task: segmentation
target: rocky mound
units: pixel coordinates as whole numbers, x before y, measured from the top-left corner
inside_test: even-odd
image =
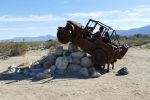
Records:
[[[78,48],[74,45],[70,43],[67,50],[66,50],[61,46],[57,48],[56,49],[54,53],[50,53],[46,56],[45,56],[41,59],[35,62],[30,65],[26,65],[12,66],[9,67],[8,70],[2,73],[1,72],[0,79],[7,79],[11,77],[12,76],[17,75],[19,75],[17,74],[26,76],[31,77],[38,80],[52,77],[56,75],[63,75],[66,73],[76,73],[85,78],[90,78],[88,77],[94,78],[99,77],[101,74],[94,69],[91,59],[92,58],[85,53],[85,52],[78,50]]]

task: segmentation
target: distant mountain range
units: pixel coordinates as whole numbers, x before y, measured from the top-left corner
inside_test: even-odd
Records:
[[[150,25],[142,27],[138,28],[135,28],[127,30],[117,30],[117,34],[122,35],[131,36],[135,34],[143,34],[147,35],[150,34]]]
[[[40,41],[44,41],[53,40],[57,38],[57,37],[49,35],[45,35],[47,36],[32,37],[18,37],[10,39],[2,40],[0,40],[2,42],[19,42],[23,41],[27,42]],[[124,35],[129,36],[131,36],[135,34],[148,34],[146,35],[150,34],[150,25],[146,26],[143,27],[137,28],[126,30],[116,30],[117,34],[124,36]]]
[[[22,42],[22,41],[26,42],[30,42],[41,41],[45,41],[52,40],[56,39],[56,37],[49,35],[47,35],[45,36],[31,37],[18,37],[10,39],[2,40],[0,40],[2,42]]]

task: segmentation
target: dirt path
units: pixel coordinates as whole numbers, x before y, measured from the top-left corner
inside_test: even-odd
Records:
[[[36,100],[150,100],[150,50],[146,49],[130,48],[126,56],[121,60],[116,63],[116,69],[98,78],[94,79],[76,79],[72,78],[70,79],[66,78],[62,79],[56,79],[48,82],[44,84],[39,84],[43,82],[32,82],[29,80],[25,80],[17,82],[14,82],[10,84],[5,84],[8,82],[6,81],[0,81],[0,100],[31,100],[29,99]],[[34,61],[47,54],[48,51],[29,51],[25,56],[21,57],[14,57],[4,61],[0,61],[0,70],[1,72],[5,70],[8,66],[12,64],[17,65],[23,62],[30,62]],[[115,75],[118,70],[122,67],[123,67],[126,66],[129,70],[130,74],[126,76],[117,76]]]

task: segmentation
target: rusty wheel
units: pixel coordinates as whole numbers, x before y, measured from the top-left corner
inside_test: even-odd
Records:
[[[66,28],[59,28],[57,33],[57,37],[59,41],[60,42],[64,44],[68,43],[70,39],[71,35],[70,37],[70,32],[66,30],[64,29]]]
[[[95,65],[101,66],[106,64],[105,63],[107,62],[107,57],[104,51],[100,49],[97,49],[93,51],[92,56],[92,61],[94,64]]]

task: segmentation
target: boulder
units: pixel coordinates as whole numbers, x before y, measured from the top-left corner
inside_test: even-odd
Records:
[[[83,57],[81,60],[81,65],[85,67],[89,67],[93,65],[92,64],[91,57],[89,56],[87,57]]]
[[[89,71],[90,77],[92,78],[96,78],[101,76],[101,74],[97,71],[96,70],[94,67],[92,67],[88,69]]]
[[[56,48],[55,55],[58,57],[63,55],[63,48],[64,47],[60,46]]]
[[[80,64],[81,60],[80,62],[80,58],[76,57],[72,57],[72,62],[70,63],[75,64]]]
[[[118,72],[118,75],[127,75],[129,73],[127,68],[125,67],[121,68]]]
[[[55,61],[51,60],[47,61],[43,64],[44,69],[45,68],[51,68],[49,67],[55,64]]]
[[[43,72],[43,73],[48,74],[53,74],[54,72],[49,68],[50,69],[45,69]]]
[[[48,54],[47,58],[45,59],[48,61],[52,61],[50,62],[55,63],[56,57],[56,55],[54,54]]]
[[[63,52],[63,56],[70,56],[71,52],[67,50],[64,50]]]
[[[70,56],[68,56],[66,57],[69,63],[72,63],[72,57]]]
[[[81,65],[75,64],[69,64],[67,68],[67,71],[70,72],[77,72],[83,67]]]
[[[77,52],[78,51],[78,47],[75,45],[71,43],[69,43],[68,50],[71,52]]]
[[[79,74],[84,77],[87,78],[89,77],[89,73],[87,68],[85,67],[84,67],[79,70]]]
[[[51,65],[53,66],[50,66],[50,69],[54,72],[56,70],[56,66],[55,65]]]
[[[64,69],[56,69],[55,72],[55,74],[62,75],[66,73],[66,70]]]
[[[80,59],[86,56],[86,53],[79,51],[77,52],[70,53],[72,54],[70,55],[74,58],[80,58]]]
[[[56,60],[55,66],[56,64],[57,69],[66,69],[68,65],[69,62],[68,61],[66,57],[58,57]]]

